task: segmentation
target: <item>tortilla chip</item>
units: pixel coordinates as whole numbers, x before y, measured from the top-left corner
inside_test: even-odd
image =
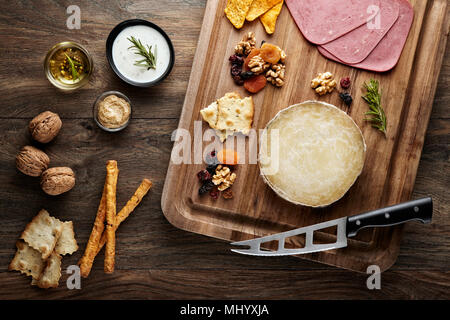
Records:
[[[44,270],[40,276],[37,282],[32,281],[32,285],[37,284],[38,287],[43,288],[56,288],[59,284],[59,280],[61,276],[61,261],[62,257],[56,253],[53,252],[47,261],[47,264]]]
[[[14,270],[33,277],[33,279],[38,279],[43,270],[45,266],[45,262],[42,258],[40,252],[32,248],[26,243],[22,240],[19,240],[16,244],[17,250],[15,255],[8,268],[10,271]]]
[[[31,247],[39,251],[42,255],[42,259],[46,260],[52,253],[54,249],[62,230],[62,222],[55,218],[50,216],[46,210],[42,209],[32,220],[26,227],[21,236],[20,239],[22,239]]]
[[[232,24],[238,29],[242,28],[242,27],[244,23],[248,12],[253,1],[254,0],[228,0],[227,5],[224,11],[227,17]]]
[[[75,237],[72,221],[65,221],[67,222],[63,222],[63,226],[61,234],[56,244],[55,248],[55,252],[60,255],[71,254],[78,250],[78,246]]]
[[[281,11],[284,1],[284,0],[281,1],[281,2],[277,4],[268,11],[261,16],[260,15],[260,20],[268,34],[273,34],[275,31],[276,22],[279,15]]]
[[[280,2],[282,1],[280,0],[254,0],[251,5],[246,16],[246,20],[250,21],[254,21],[254,20],[268,11],[273,7]]]

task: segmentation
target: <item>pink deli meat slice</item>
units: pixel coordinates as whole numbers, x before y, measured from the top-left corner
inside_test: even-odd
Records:
[[[330,42],[370,21],[379,12],[379,0],[286,0],[286,4],[299,29],[307,40],[313,43],[321,45]]]
[[[397,0],[380,0],[380,11],[371,21],[344,35],[335,40],[325,44],[322,47],[343,62],[350,64],[355,64],[364,60],[374,49],[394,24],[399,16],[399,5]]]
[[[414,17],[414,11],[410,4],[407,0],[397,0],[399,3],[399,17],[396,22],[386,35],[369,55],[366,59],[359,63],[355,64],[351,64],[348,66],[377,72],[384,72],[392,69],[397,64],[402,52],[408,36]],[[319,52],[327,58],[345,64],[344,62],[340,60],[318,45]]]

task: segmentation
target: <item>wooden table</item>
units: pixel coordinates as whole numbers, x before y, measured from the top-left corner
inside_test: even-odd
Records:
[[[204,12],[206,0],[174,1],[133,0],[125,1],[78,0],[82,21],[80,30],[66,29],[67,9],[72,1],[1,1],[0,8],[0,84],[1,109],[0,136],[0,299],[24,298],[31,299],[70,298],[97,299],[138,299],[241,298],[270,299],[372,298],[391,299],[450,298],[450,207],[448,193],[450,182],[449,150],[450,58],[449,41],[444,59],[413,197],[432,195],[435,205],[433,224],[425,228],[420,224],[407,224],[397,263],[381,276],[381,290],[367,290],[365,275],[290,257],[271,259],[242,256],[230,253],[228,243],[176,229],[168,223],[161,212],[160,199],[172,145],[170,137],[178,122]],[[157,88],[139,89],[126,85],[114,75],[106,60],[105,44],[109,31],[120,21],[135,17],[149,20],[161,26],[171,36],[176,52],[175,66],[170,76]],[[121,208],[145,176],[155,183],[150,193],[117,232],[116,270],[112,276],[103,273],[103,253],[97,258],[89,278],[82,280],[81,290],[68,290],[65,285],[67,266],[77,262],[83,251],[90,233],[104,182],[105,164],[108,159],[117,159],[120,170],[117,201]],[[45,208],[53,215],[61,219],[74,221],[76,235],[80,248],[74,255],[63,259],[63,276],[58,289],[44,290],[30,287],[30,279],[16,272],[8,272],[7,267],[15,252],[15,243],[26,224],[41,208]],[[14,158],[22,146],[32,143],[26,128],[30,119],[46,109],[56,112],[62,117],[63,127],[57,139],[44,147],[52,161],[52,166],[71,166],[76,172],[78,185],[69,193],[56,197],[47,196],[40,189],[38,179],[25,176],[15,169]],[[95,70],[89,85],[74,93],[66,94],[57,91],[44,77],[42,62],[46,52],[53,44],[65,40],[75,40],[86,46],[94,58]],[[97,96],[106,90],[119,90],[131,98],[133,105],[133,118],[130,126],[121,133],[109,134],[98,128],[92,118],[92,105]]]

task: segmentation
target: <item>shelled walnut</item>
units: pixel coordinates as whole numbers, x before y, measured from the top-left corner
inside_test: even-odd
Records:
[[[266,73],[266,77],[267,81],[278,87],[280,87],[284,85],[285,75],[285,65],[281,63],[279,63],[271,66],[271,70],[270,68]]]
[[[311,88],[315,89],[315,92],[320,95],[323,95],[327,93],[331,93],[333,91],[337,84],[333,77],[333,74],[330,72],[326,72],[324,73],[319,73],[316,78],[314,78],[311,82]]]
[[[260,74],[264,72],[270,68],[270,63],[265,62],[259,55],[255,55],[257,56],[252,57],[249,62],[248,65],[249,69],[255,74]]]
[[[37,141],[43,143],[47,143],[51,141],[59,132],[61,128],[62,124],[60,117],[55,113],[49,111],[45,111],[34,118],[30,121],[29,126],[29,130],[33,138]]]
[[[235,50],[235,54],[239,55],[243,55],[247,56],[254,47],[255,49],[256,43],[256,38],[254,33],[252,32],[247,32],[249,33],[245,34],[241,41],[236,45]]]
[[[75,183],[75,175],[71,168],[65,167],[54,167],[47,170],[43,172],[41,179],[41,187],[43,191],[50,195],[57,195],[61,194],[70,190],[74,187]]]
[[[218,165],[216,169],[215,174],[212,178],[212,182],[217,186],[219,191],[223,191],[229,188],[234,182],[236,178],[236,174],[231,172],[230,168],[225,166],[219,165]]]
[[[16,165],[17,169],[26,175],[34,177],[39,177],[43,171],[47,169],[50,162],[50,160],[46,153],[32,146],[26,146],[22,148],[22,149],[16,157]]]

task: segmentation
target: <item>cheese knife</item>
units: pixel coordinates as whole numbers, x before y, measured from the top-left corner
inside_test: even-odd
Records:
[[[356,215],[341,218],[276,234],[253,239],[230,243],[231,245],[238,246],[247,246],[250,248],[240,249],[231,249],[231,251],[242,254],[258,256],[280,256],[304,254],[342,248],[347,246],[347,238],[353,237],[362,229],[372,227],[383,227],[401,224],[409,221],[416,220],[426,224],[431,222],[433,209],[432,200],[430,196],[425,198],[419,199]],[[314,232],[337,225],[336,240],[334,243],[318,244],[313,243]],[[301,248],[285,248],[285,238],[305,234],[305,245]],[[278,240],[278,246],[277,250],[270,251],[261,248],[261,244],[265,243]]]

